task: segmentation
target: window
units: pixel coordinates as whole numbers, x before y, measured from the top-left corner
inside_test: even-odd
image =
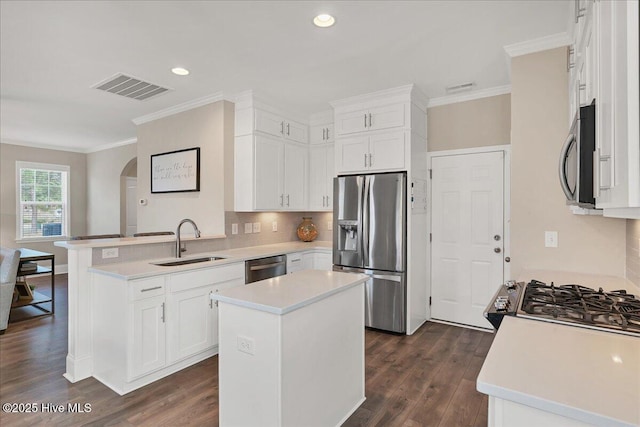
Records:
[[[17,207],[17,239],[34,239],[51,238],[68,235],[69,218],[68,187],[69,166],[24,162],[16,162],[17,178],[17,196],[18,200]]]

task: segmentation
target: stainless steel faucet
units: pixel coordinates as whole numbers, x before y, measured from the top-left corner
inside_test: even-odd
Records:
[[[181,256],[182,249],[181,248],[181,226],[185,223],[191,223],[194,229],[195,237],[198,238],[200,237],[200,232],[197,226],[193,220],[189,219],[183,219],[179,224],[176,231],[176,258],[180,258]]]

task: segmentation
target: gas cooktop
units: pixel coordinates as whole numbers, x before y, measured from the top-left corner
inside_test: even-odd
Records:
[[[504,315],[515,315],[521,317],[620,333],[629,335],[640,336],[640,300],[624,290],[618,290],[605,292],[601,287],[597,290],[574,284],[556,286],[553,282],[548,284],[537,280],[533,280],[526,284],[510,282],[500,288],[491,304],[485,312],[485,316],[497,329]]]

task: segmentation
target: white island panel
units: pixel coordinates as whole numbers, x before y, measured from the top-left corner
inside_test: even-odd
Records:
[[[220,333],[219,362],[220,426],[336,426],[341,424],[364,402],[364,284],[367,276],[345,273],[304,271],[295,274],[258,282],[241,288],[257,288],[245,294],[251,303],[242,303],[238,289],[223,291],[214,297],[219,301],[219,329]],[[324,278],[325,293],[318,294],[320,277]],[[280,294],[280,300],[273,294]]]

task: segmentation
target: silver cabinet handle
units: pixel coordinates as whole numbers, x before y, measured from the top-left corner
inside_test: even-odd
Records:
[[[291,206],[290,205],[290,197],[288,193],[287,195],[287,207]]]
[[[326,130],[324,127],[322,130],[323,134],[322,138],[323,140],[323,142],[326,138]]]
[[[165,303],[162,303],[162,310],[161,319],[164,324],[165,321]]]
[[[329,138],[329,130],[330,129],[326,128],[326,138],[327,142]]]
[[[284,121],[281,121],[281,134],[285,135],[284,134]]]
[[[146,292],[154,290],[160,289],[163,287],[161,286],[156,286],[156,287],[141,289],[141,292]]]
[[[284,201],[284,196],[282,193],[280,196],[280,206],[282,207],[284,204],[283,199]]]
[[[215,302],[215,306],[218,307],[219,302],[217,299]],[[214,291],[217,293],[220,291],[217,289]]]
[[[326,201],[325,203],[326,196],[323,196],[323,207],[326,207]]]
[[[368,114],[369,118],[369,127],[372,127],[372,114],[370,113]]]
[[[364,117],[364,126],[366,129],[367,125],[367,115],[365,112]]]
[[[290,135],[290,125],[291,124],[287,123],[287,135]]]
[[[369,167],[372,167],[372,155],[373,154],[369,153]]]
[[[284,265],[285,264],[284,260],[283,262],[279,262],[268,264],[261,265],[255,266],[250,266],[250,271],[256,271],[263,270],[269,268],[275,267],[280,265]]]
[[[364,157],[364,166],[366,169],[367,165],[367,155],[365,152]]]

